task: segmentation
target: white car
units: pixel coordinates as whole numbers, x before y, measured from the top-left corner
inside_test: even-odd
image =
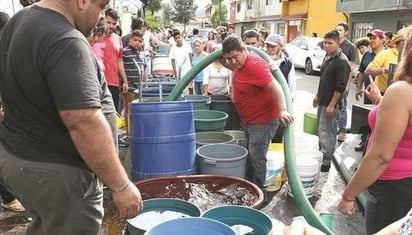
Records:
[[[285,48],[293,62],[296,68],[304,68],[306,74],[313,74],[315,71],[319,73],[321,65],[326,53],[323,49],[323,38],[302,36],[296,38],[289,43],[285,45]]]

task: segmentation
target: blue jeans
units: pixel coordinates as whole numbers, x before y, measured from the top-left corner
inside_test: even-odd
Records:
[[[277,119],[263,125],[251,124],[244,125],[245,145],[249,152],[246,171],[246,178],[254,183],[263,190],[266,176],[266,156],[268,149],[270,143],[279,125],[278,119]]]
[[[339,105],[338,106],[339,113],[338,122],[338,131],[342,131],[346,132],[347,122],[347,95],[343,95],[343,96]]]
[[[331,163],[336,146],[336,139],[337,121],[339,118],[339,109],[335,108],[334,111],[334,117],[326,117],[326,106],[318,106],[317,115],[318,126],[319,144],[320,150],[323,155],[323,162],[322,164],[326,165],[330,165]]]
[[[195,95],[202,95],[202,88],[203,82],[199,82],[195,81],[194,84],[194,89]]]

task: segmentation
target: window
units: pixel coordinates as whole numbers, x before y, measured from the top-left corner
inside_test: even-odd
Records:
[[[247,0],[247,10],[251,10],[253,7],[253,0]]]
[[[359,38],[364,37],[371,31],[372,31],[373,27],[373,23],[364,23],[356,22],[358,23],[353,23],[352,30],[352,34],[350,40],[353,41],[354,41]]]
[[[241,10],[241,2],[237,2],[237,12],[239,13]]]
[[[273,5],[273,0],[266,0],[266,5]]]

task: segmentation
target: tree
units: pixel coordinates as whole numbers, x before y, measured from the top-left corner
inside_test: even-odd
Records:
[[[226,23],[227,15],[228,10],[227,9],[226,5],[221,2],[216,6],[215,5],[215,10],[211,18],[211,22],[213,26],[213,28],[215,28]]]
[[[186,26],[189,24],[190,20],[194,19],[194,14],[197,7],[194,3],[194,0],[174,0],[172,1],[173,13],[171,19],[176,22],[184,25],[184,31],[186,30]]]
[[[169,27],[171,26],[170,22],[171,20],[171,16],[173,12],[173,10],[169,4],[165,4],[162,6],[163,12],[163,19],[164,27]]]
[[[161,16],[158,16],[160,15],[156,13],[152,14],[148,14],[146,11],[145,20],[152,29],[155,30],[160,29],[162,27],[163,21]]]
[[[145,12],[146,10],[151,12],[151,15],[154,15],[154,12],[156,12],[160,10],[161,8],[161,1],[157,0],[150,0],[152,1],[145,0],[147,1],[147,5],[145,5]]]

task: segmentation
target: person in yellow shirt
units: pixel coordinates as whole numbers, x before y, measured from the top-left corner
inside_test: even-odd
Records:
[[[382,51],[375,56],[374,60],[370,63],[365,71],[365,75],[370,75],[375,78],[375,82],[379,89],[382,94],[385,92],[388,86],[389,70],[389,64],[398,64],[399,53],[402,49],[403,44],[404,40],[403,36],[399,35],[394,35],[390,43],[394,46]]]

